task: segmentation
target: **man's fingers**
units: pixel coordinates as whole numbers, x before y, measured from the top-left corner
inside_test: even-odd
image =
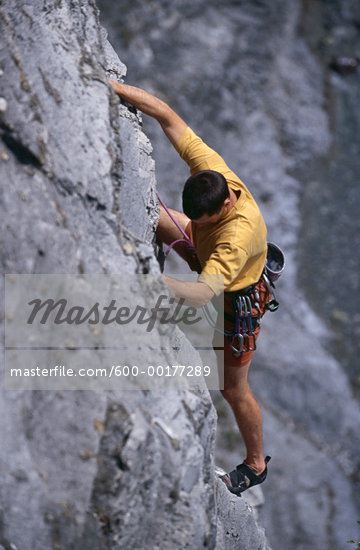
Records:
[[[112,87],[117,94],[118,92],[118,82],[113,80],[108,80],[108,82]]]

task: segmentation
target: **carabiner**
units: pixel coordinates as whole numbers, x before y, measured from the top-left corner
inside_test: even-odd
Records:
[[[236,357],[239,357],[241,354],[243,350],[244,343],[244,339],[243,335],[239,333],[235,333],[232,338],[232,340],[230,346],[234,353],[232,354]],[[237,343],[237,348],[236,346]]]
[[[279,302],[275,299],[271,299],[270,301],[265,304],[266,308],[271,312],[272,312],[276,311],[279,307]]]
[[[255,351],[256,349],[256,341],[255,336],[253,332],[249,333],[244,336],[247,338],[247,351]],[[250,342],[251,337],[253,340],[253,347],[251,347]]]

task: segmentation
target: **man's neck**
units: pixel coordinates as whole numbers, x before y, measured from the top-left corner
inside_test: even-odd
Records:
[[[236,192],[232,189],[229,186],[229,196],[230,202],[227,202],[227,203],[223,212],[222,218],[227,216],[232,209],[235,205],[239,197],[241,192],[240,191]]]

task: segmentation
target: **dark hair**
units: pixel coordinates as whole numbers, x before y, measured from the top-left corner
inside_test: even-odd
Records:
[[[182,195],[183,212],[191,219],[195,220],[206,214],[210,216],[219,212],[225,200],[230,197],[228,186],[225,178],[221,173],[210,170],[203,170],[189,177],[185,183]]]

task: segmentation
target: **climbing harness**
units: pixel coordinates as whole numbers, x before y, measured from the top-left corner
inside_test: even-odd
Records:
[[[230,341],[229,345],[233,353],[234,357],[239,357],[244,350],[251,351],[256,350],[256,340],[254,332],[261,322],[260,297],[257,286],[263,279],[271,298],[265,305],[266,309],[272,312],[276,311],[280,306],[275,294],[275,286],[274,282],[280,277],[284,269],[285,263],[285,258],[281,249],[273,243],[268,243],[267,258],[263,272],[258,282],[238,291],[228,292],[224,294],[232,296],[232,308],[235,315],[224,312],[224,319],[234,324],[234,330],[228,330],[224,328],[220,330],[214,321],[207,305],[203,306],[204,315],[210,325],[217,331],[228,337]]]

